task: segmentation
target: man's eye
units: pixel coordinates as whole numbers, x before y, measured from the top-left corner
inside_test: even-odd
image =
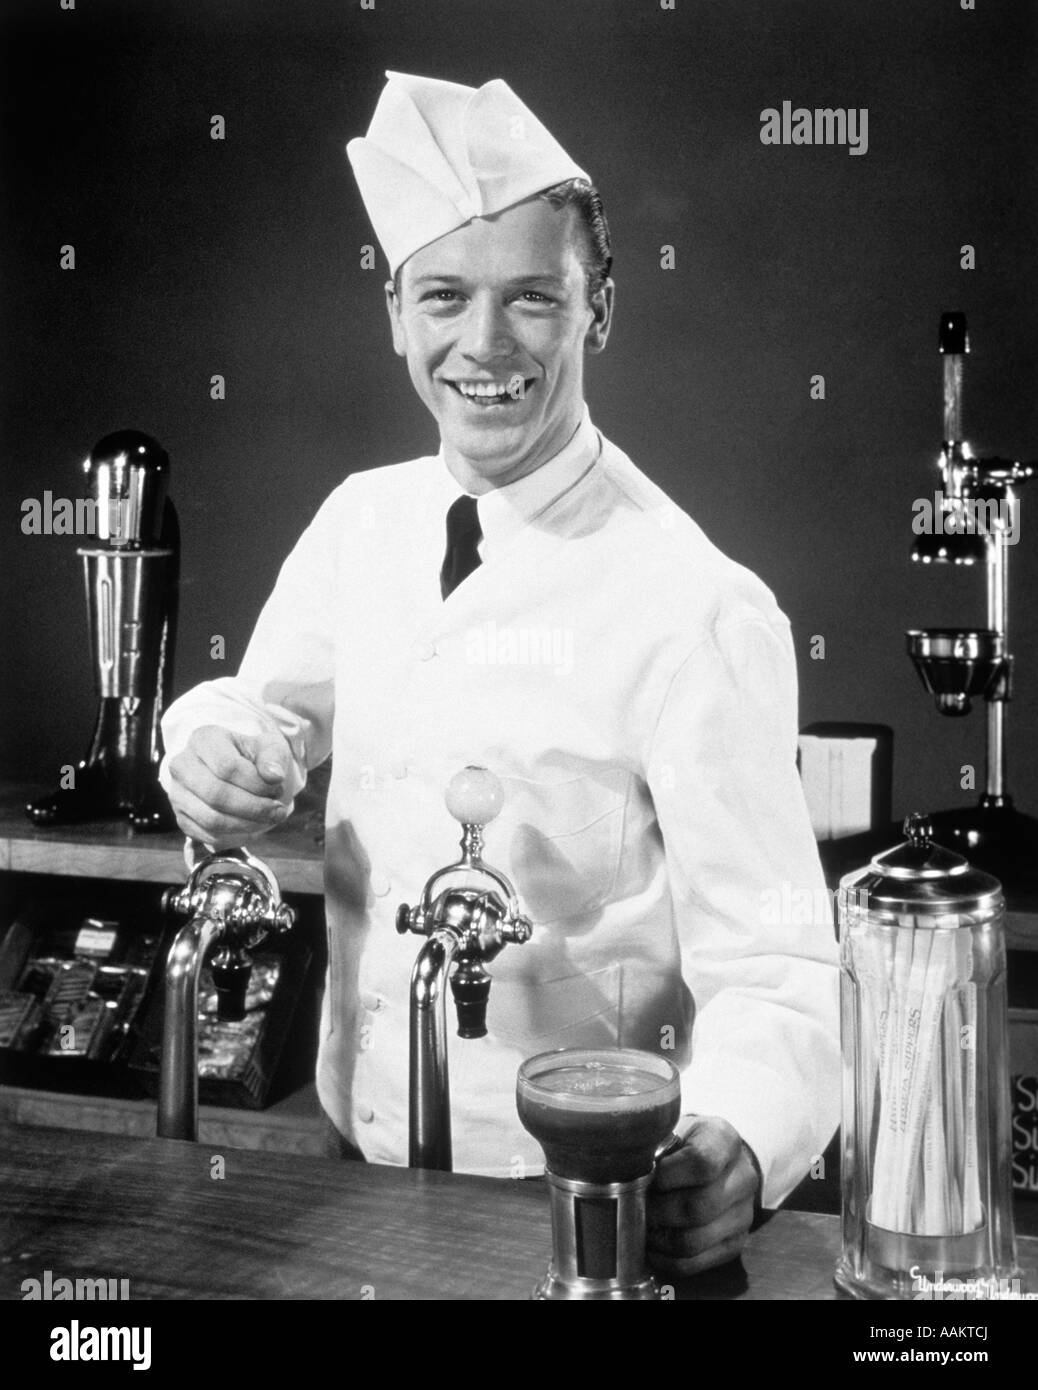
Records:
[[[450,289],[442,288],[432,290],[427,292],[421,296],[422,301],[431,301],[435,303],[450,303],[455,301],[458,297],[457,292]]]
[[[527,291],[522,294],[521,298],[535,302],[549,304],[554,302],[540,292],[532,291]]]

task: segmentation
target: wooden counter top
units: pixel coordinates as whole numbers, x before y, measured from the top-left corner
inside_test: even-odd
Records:
[[[52,789],[41,785],[0,784],[0,870],[155,883],[182,883],[187,875],[184,858],[184,837],[179,833],[137,833],[126,821],[110,820],[41,828],[34,826],[24,814],[25,802]],[[298,799],[296,811],[284,825],[259,838],[251,847],[276,872],[282,891],[323,895],[323,847],[319,840],[321,827],[319,793],[309,789]]]
[[[545,1266],[550,1247],[550,1220],[543,1182],[499,1180],[224,1148],[225,1177],[213,1178],[214,1148],[174,1141],[18,1128],[0,1134],[0,1298],[19,1299],[24,1278],[127,1278],[131,1299],[524,1300]],[[831,1280],[840,1242],[837,1217],[780,1212],[753,1234],[742,1261],[675,1285],[679,1299],[830,1300],[838,1297]],[[1032,1271],[1038,1267],[1038,1238],[1021,1239],[1021,1261]]]

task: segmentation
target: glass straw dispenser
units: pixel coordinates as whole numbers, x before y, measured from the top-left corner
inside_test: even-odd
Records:
[[[971,867],[963,857],[932,842],[929,820],[916,812],[904,822],[907,841],[875,857],[867,867],[842,878],[838,898],[842,975],[843,1122],[842,1135],[842,1255],[835,1274],[838,1286],[858,1298],[997,1297],[1017,1272],[1011,1198],[1011,1155],[1003,896],[999,880]]]

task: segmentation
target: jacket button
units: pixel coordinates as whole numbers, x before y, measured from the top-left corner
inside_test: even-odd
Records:
[[[381,1001],[378,995],[371,991],[362,991],[360,997],[360,1001],[363,1008],[368,1012],[375,1013],[381,1008]]]
[[[356,1117],[361,1123],[368,1124],[372,1122],[374,1118],[374,1111],[369,1105],[361,1103],[356,1106]]]
[[[373,866],[370,875],[370,885],[372,893],[377,897],[382,897],[388,894],[391,887],[389,878],[382,870]]]
[[[432,658],[436,653],[436,648],[434,643],[426,640],[415,641],[412,649],[415,659],[421,661],[426,661]]]

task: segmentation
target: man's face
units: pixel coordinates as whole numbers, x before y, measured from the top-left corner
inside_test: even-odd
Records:
[[[583,353],[604,348],[611,316],[613,286],[610,280],[589,304],[583,254],[585,233],[574,208],[557,209],[541,198],[532,198],[492,217],[475,219],[415,253],[402,266],[400,298],[386,286],[395,352],[405,357],[416,391],[438,422],[448,467],[461,485],[475,495],[512,482],[539,467],[562,448],[576,429],[583,409]]]

